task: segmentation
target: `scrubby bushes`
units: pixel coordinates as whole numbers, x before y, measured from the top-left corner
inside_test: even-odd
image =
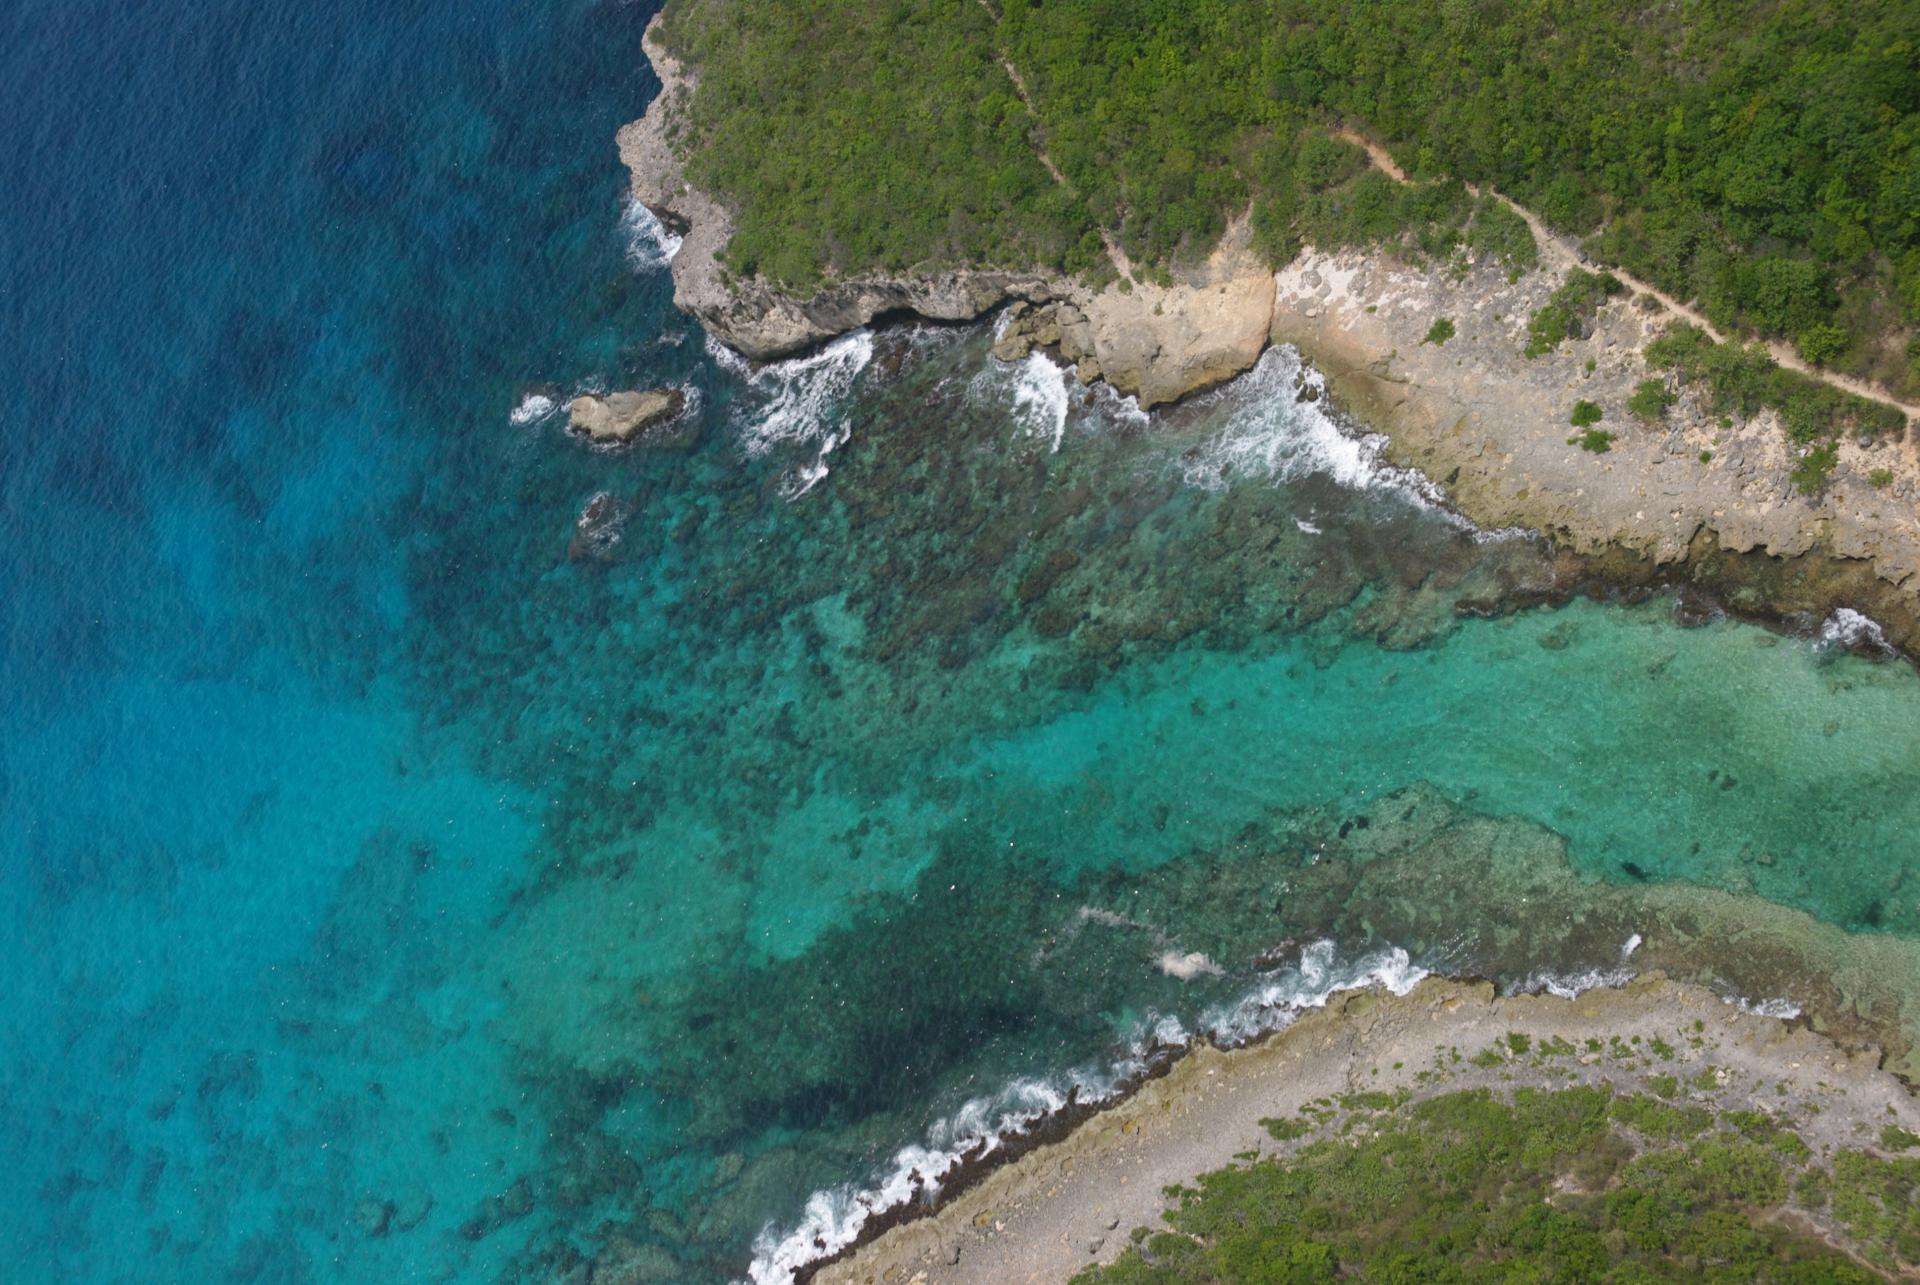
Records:
[[[1507,1100],[1483,1090],[1443,1094],[1387,1114],[1367,1113],[1364,1130],[1344,1126],[1286,1156],[1208,1173],[1194,1187],[1178,1188],[1167,1232],[1140,1234],[1115,1264],[1082,1271],[1075,1285],[1175,1285],[1186,1282],[1725,1280],[1863,1285],[1877,1277],[1834,1248],[1774,1217],[1795,1191],[1826,1201],[1868,1259],[1885,1265],[1920,1254],[1909,1241],[1920,1228],[1920,1162],[1843,1152],[1830,1179],[1789,1131],[1768,1121],[1757,1132],[1703,1107],[1673,1107],[1645,1098],[1614,1098],[1605,1087],[1516,1091]],[[1327,1123],[1331,1112],[1275,1133],[1290,1139]]]
[[[1717,344],[1696,327],[1679,323],[1648,345],[1645,355],[1650,366],[1676,371],[1689,381],[1701,381],[1708,389],[1708,407],[1713,413],[1749,418],[1768,406],[1776,410],[1791,440],[1802,446],[1850,432],[1863,438],[1902,433],[1906,418],[1898,409],[1851,394],[1780,366],[1758,345]]]
[[[1566,281],[1552,293],[1547,304],[1533,314],[1528,323],[1528,341],[1523,350],[1528,358],[1543,355],[1567,338],[1584,336],[1589,331],[1598,308],[1605,299],[1622,291],[1624,285],[1610,273],[1597,274],[1576,268],[1571,271]]]
[[[739,209],[733,266],[803,283],[825,272],[963,261],[1100,269],[1102,228],[1147,266],[1204,253],[1231,219],[1252,204],[1267,254],[1284,261],[1304,239],[1400,239],[1432,258],[1458,237],[1524,267],[1532,240],[1496,205],[1461,213],[1455,186],[1409,196],[1361,173],[1359,154],[1327,139],[1329,129],[1352,124],[1384,142],[1416,178],[1483,183],[1526,204],[1557,229],[1587,238],[1588,250],[1702,306],[1717,323],[1792,340],[1809,359],[1920,395],[1920,350],[1909,343],[1920,307],[1920,7],[1827,0],[1712,0],[1678,8],[1577,0],[1546,6],[1487,0],[1001,0],[991,5],[899,0],[670,0],[666,34],[701,74],[689,144],[692,172]],[[1020,71],[1034,110],[1023,106],[1001,58]],[[1036,158],[1042,147],[1067,180],[1055,184]]]
[[[1674,401],[1674,397],[1662,379],[1651,378],[1639,382],[1627,403],[1628,412],[1637,419],[1650,423],[1661,419]]]

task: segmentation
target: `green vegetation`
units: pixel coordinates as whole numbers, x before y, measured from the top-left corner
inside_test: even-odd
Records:
[[[1570,422],[1573,426],[1583,428],[1598,422],[1603,418],[1602,408],[1592,401],[1581,399],[1575,402],[1570,415]]]
[[[1758,345],[1716,344],[1697,328],[1680,323],[1646,347],[1648,365],[1675,371],[1684,379],[1706,385],[1710,411],[1729,423],[1734,415],[1744,420],[1769,407],[1777,412],[1789,440],[1801,449],[1791,477],[1800,493],[1811,495],[1821,490],[1838,461],[1837,437],[1849,432],[1865,440],[1883,434],[1898,436],[1905,428],[1905,416],[1897,409],[1843,391],[1780,366]]]
[[[1892,483],[1894,476],[1892,469],[1880,467],[1870,471],[1867,476],[1870,485],[1877,489],[1884,489]]]
[[[1660,420],[1675,401],[1674,395],[1667,387],[1665,381],[1655,378],[1640,381],[1627,403],[1627,411],[1638,420],[1651,423]]]
[[[1838,445],[1830,441],[1807,447],[1799,457],[1791,471],[1790,476],[1796,489],[1800,494],[1810,496],[1817,494],[1825,485],[1837,463],[1838,455]]]
[[[664,34],[701,74],[690,144],[693,177],[725,193],[741,211],[733,267],[802,283],[823,272],[953,261],[1036,264],[1098,272],[1102,228],[1148,266],[1205,251],[1233,216],[1253,205],[1268,252],[1283,257],[1304,233],[1404,237],[1428,255],[1460,241],[1524,267],[1536,251],[1510,213],[1443,180],[1478,182],[1516,199],[1599,256],[1701,305],[1715,323],[1792,340],[1809,360],[1878,380],[1910,396],[1920,385],[1911,329],[1920,311],[1920,8],[1826,0],[1698,0],[1667,6],[1592,0],[1536,5],[1500,0],[1005,0],[989,5],[897,0],[671,0]],[[1325,147],[1327,130],[1347,123],[1385,141],[1424,188],[1400,191]],[[999,63],[1004,55],[1032,92],[1030,113]],[[1056,185],[1036,159],[1042,147],[1066,179]]]
[[[1576,445],[1586,451],[1594,453],[1606,453],[1610,451],[1611,444],[1615,439],[1615,434],[1605,430],[1590,428],[1568,439],[1568,445]]]
[[[1850,1235],[1860,1242],[1865,1259],[1889,1271],[1920,1261],[1920,1159],[1879,1157],[1851,1150],[1835,1157],[1828,1188],[1830,1211]]]
[[[1457,333],[1452,319],[1442,317],[1434,321],[1423,339],[1423,343],[1431,343],[1436,345],[1443,345]]]
[[[1053,182],[1032,146],[1035,124],[996,57],[993,19],[979,4],[864,4],[854,0],[677,0],[664,11],[664,40],[699,71],[687,141],[689,179],[730,199],[737,221],[725,259],[730,270],[804,289],[829,274],[959,263],[1043,265],[1077,273],[1097,271],[1105,256],[1085,202]]]
[[[1571,271],[1566,281],[1552,293],[1547,304],[1533,314],[1528,323],[1528,341],[1523,351],[1530,358],[1543,355],[1568,338],[1583,338],[1591,332],[1592,321],[1599,306],[1606,298],[1624,290],[1623,284],[1610,273],[1595,274],[1576,268]]]
[[[1524,218],[1497,198],[1483,195],[1476,204],[1467,234],[1467,243],[1472,249],[1509,265],[1509,280],[1515,280],[1520,273],[1537,265],[1539,257],[1538,245]]]
[[[1170,1230],[1140,1235],[1112,1266],[1090,1268],[1073,1278],[1081,1285],[1170,1285],[1207,1282],[1458,1281],[1571,1281],[1868,1282],[1877,1277],[1825,1243],[1789,1230],[1784,1208],[1830,1209],[1864,1258],[1889,1270],[1920,1259],[1920,1162],[1847,1151],[1826,1171],[1793,1133],[1759,1112],[1714,1112],[1583,1087],[1546,1091],[1517,1088],[1508,1099],[1483,1090],[1448,1093],[1366,1120],[1370,1132],[1306,1142],[1290,1155],[1205,1174],[1196,1187],[1171,1189],[1180,1204],[1165,1218]]]

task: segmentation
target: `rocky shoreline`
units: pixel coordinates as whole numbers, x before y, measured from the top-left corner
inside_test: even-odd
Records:
[[[1526,526],[1588,561],[1602,580],[1620,584],[1693,586],[1714,595],[1738,613],[1810,630],[1839,607],[1854,609],[1878,621],[1888,645],[1914,656],[1920,645],[1920,480],[1910,441],[1844,442],[1836,474],[1819,496],[1803,497],[1792,487],[1790,447],[1772,411],[1726,425],[1707,412],[1703,390],[1675,383],[1673,404],[1660,421],[1642,425],[1625,408],[1635,386],[1651,374],[1642,353],[1666,322],[1661,305],[1647,296],[1619,297],[1600,306],[1587,335],[1530,360],[1522,352],[1528,315],[1544,303],[1557,278],[1551,266],[1513,281],[1491,264],[1456,278],[1361,254],[1325,255],[1308,251],[1280,273],[1272,340],[1292,344],[1327,376],[1330,392],[1364,423],[1388,436],[1390,458],[1438,481],[1461,511],[1485,527]],[[1569,444],[1571,408],[1583,399],[1599,406],[1612,439],[1603,453]],[[1456,330],[1444,344],[1424,340],[1442,317]]]
[[[618,131],[618,150],[632,177],[632,195],[684,239],[672,262],[675,302],[716,338],[755,361],[790,355],[893,314],[946,322],[971,321],[1012,300],[1034,305],[1067,304],[1081,320],[1071,356],[1086,383],[1098,377],[1150,408],[1217,385],[1249,368],[1266,346],[1275,295],[1272,275],[1251,251],[1244,219],[1209,257],[1168,287],[1122,279],[1097,290],[1055,273],[981,269],[951,269],[832,282],[806,298],[795,297],[761,280],[734,280],[720,259],[732,233],[732,218],[722,203],[688,183],[673,143],[688,114],[697,78],[663,47],[657,17],[642,41],[663,87],[643,117]]]
[[[1795,493],[1789,475],[1795,461],[1771,411],[1736,425],[1709,416],[1700,390],[1674,387],[1675,405],[1658,424],[1638,425],[1624,407],[1635,384],[1649,376],[1643,349],[1677,313],[1648,293],[1606,302],[1587,333],[1534,360],[1522,356],[1527,317],[1578,262],[1569,248],[1549,238],[1539,268],[1515,280],[1490,262],[1458,274],[1402,263],[1385,253],[1303,254],[1275,274],[1251,251],[1245,219],[1235,224],[1209,258],[1162,286],[1125,277],[1097,291],[1052,273],[962,269],[834,282],[801,299],[760,280],[732,280],[720,261],[733,225],[722,203],[687,183],[672,142],[686,119],[696,78],[660,44],[657,18],[643,42],[664,87],[645,115],[618,133],[634,196],[684,239],[672,263],[675,303],[721,341],[756,361],[787,355],[893,315],[962,322],[1014,305],[998,354],[1010,360],[1043,349],[1073,367],[1082,384],[1100,380],[1151,408],[1215,386],[1249,369],[1269,344],[1290,344],[1326,373],[1335,399],[1391,441],[1391,458],[1435,479],[1464,514],[1485,527],[1519,526],[1542,532],[1589,564],[1600,582],[1635,589],[1676,585],[1706,593],[1741,614],[1811,632],[1842,607],[1870,617],[1887,646],[1920,660],[1920,464],[1912,441],[1843,442],[1835,476],[1814,498]],[[1569,443],[1574,401],[1594,401],[1613,439],[1602,453]],[[1441,344],[1425,340],[1431,325],[1445,317],[1456,331]]]
[[[1262,1125],[1356,1093],[1424,1098],[1464,1088],[1555,1090],[1577,1084],[1607,1085],[1617,1092],[1687,1100],[1790,1119],[1817,1156],[1869,1144],[1888,1124],[1911,1130],[1920,1124],[1920,1104],[1871,1050],[1846,1051],[1800,1023],[1747,1011],[1705,990],[1654,973],[1567,999],[1550,994],[1501,996],[1485,981],[1427,978],[1401,996],[1377,989],[1342,993],[1269,1040],[1228,1052],[1204,1045],[1061,1139],[1031,1149],[919,1219],[900,1223],[807,1278],[823,1285],[871,1285],[887,1282],[1059,1282],[1090,1264],[1113,1262],[1128,1245],[1132,1228],[1154,1226],[1169,1205],[1165,1188],[1248,1159],[1283,1154],[1291,1144]],[[1835,1227],[1814,1225],[1814,1233],[1834,1237]]]

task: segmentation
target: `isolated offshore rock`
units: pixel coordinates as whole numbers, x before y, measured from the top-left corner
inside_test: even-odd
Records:
[[[630,514],[630,506],[608,492],[602,491],[596,493],[589,499],[576,520],[574,532],[569,543],[568,556],[571,561],[607,558],[619,541],[622,526]]]
[[[669,388],[646,391],[624,391],[603,395],[584,395],[574,398],[569,406],[569,429],[599,444],[616,444],[629,442],[648,428],[677,416],[685,409],[686,399],[681,390]]]

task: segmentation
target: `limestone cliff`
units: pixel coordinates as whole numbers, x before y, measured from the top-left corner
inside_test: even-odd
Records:
[[[661,46],[657,18],[647,29],[642,43],[664,87],[643,117],[618,131],[619,152],[632,177],[632,195],[684,239],[672,263],[675,305],[695,317],[712,335],[749,358],[765,360],[796,352],[891,313],[910,313],[934,320],[959,321],[975,318],[1012,297],[1041,301],[1051,298],[1056,284],[1040,273],[957,270],[894,278],[870,277],[833,282],[802,299],[760,279],[730,280],[720,259],[732,233],[732,221],[723,203],[688,183],[670,141],[685,118],[695,82],[689,70]]]
[[[1126,281],[1096,291],[1054,272],[959,269],[835,280],[802,298],[761,279],[731,279],[721,261],[734,224],[723,202],[688,183],[672,142],[687,118],[696,78],[660,42],[657,18],[642,43],[664,87],[642,118],[618,131],[619,154],[631,173],[632,195],[684,239],[672,263],[675,303],[721,341],[750,358],[762,361],[796,352],[889,314],[911,314],[938,321],[969,321],[1010,300],[1068,303],[1087,324],[1080,347],[1063,350],[1085,379],[1102,378],[1149,407],[1225,381],[1251,366],[1266,344],[1274,291],[1271,274],[1249,250],[1244,226],[1237,226],[1208,259],[1165,286]]]

